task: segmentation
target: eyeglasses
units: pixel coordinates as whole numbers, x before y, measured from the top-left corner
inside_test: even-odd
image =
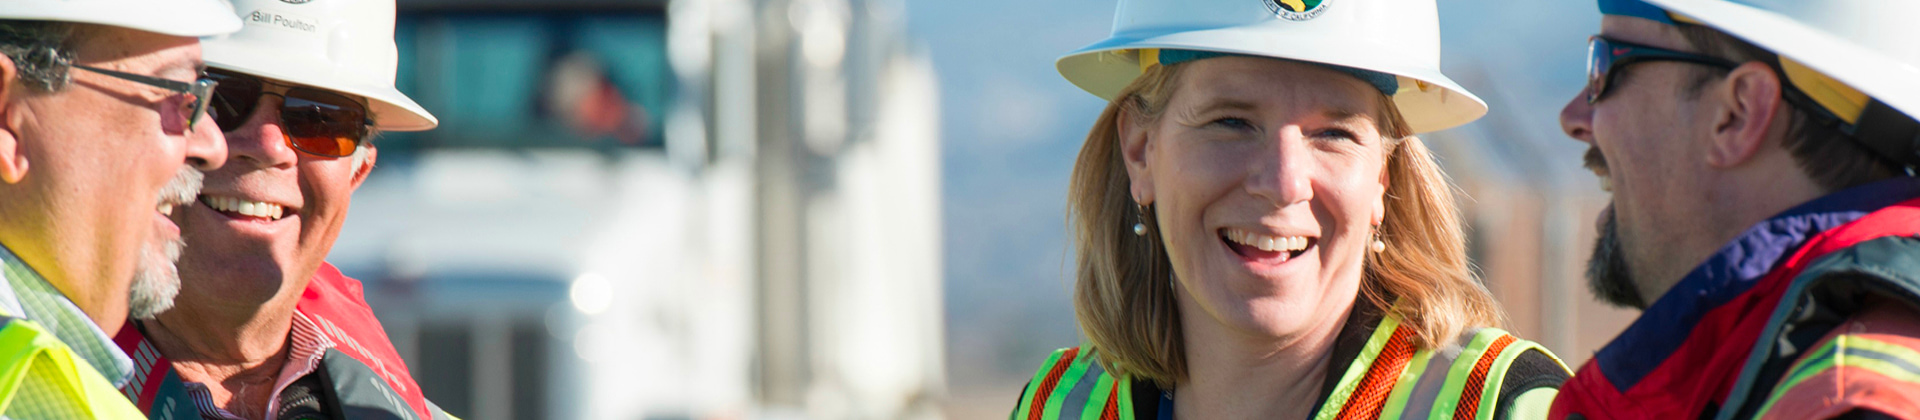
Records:
[[[1587,98],[1589,104],[1597,103],[1607,91],[1612,81],[1618,74],[1617,70],[1625,66],[1638,63],[1656,61],[1678,61],[1711,66],[1725,70],[1736,68],[1739,64],[1726,59],[1693,53],[1672,50],[1612,40],[1599,36],[1592,36],[1589,42],[1589,52],[1587,64],[1588,83],[1590,88]]]
[[[283,98],[279,111],[280,127],[290,146],[297,150],[313,155],[336,158],[349,156],[357,149],[367,136],[373,123],[368,117],[367,106],[361,102],[347,96],[316,88],[279,83],[249,75],[216,69],[208,69],[208,76],[220,83],[213,93],[212,117],[223,132],[231,132],[244,126],[264,95],[274,95]],[[272,86],[279,91],[268,91]]]
[[[179,94],[190,95],[192,100],[183,111],[187,120],[186,129],[191,132],[194,123],[206,108],[209,100],[219,83],[215,80],[203,77],[198,79],[191,83],[175,80],[122,72],[75,64],[71,67],[142,84],[170,91]]]
[[[1737,68],[1740,64],[1730,60],[1711,56],[1665,49],[1613,40],[1597,35],[1590,38],[1587,68],[1589,87],[1587,102],[1592,105],[1602,99],[1621,67],[1637,63],[1655,61],[1678,61],[1710,66],[1725,70]],[[1787,83],[1782,90],[1782,98],[1789,104],[1807,113],[1816,124],[1838,127],[1849,133],[1853,133],[1853,128],[1825,107],[1820,105],[1795,86]],[[1784,74],[1776,60],[1766,63],[1778,74]]]

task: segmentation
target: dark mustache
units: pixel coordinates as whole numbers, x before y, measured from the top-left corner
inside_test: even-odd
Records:
[[[1589,147],[1583,158],[1585,167],[1590,170],[1601,173],[1606,173],[1608,166],[1604,154],[1596,147]]]

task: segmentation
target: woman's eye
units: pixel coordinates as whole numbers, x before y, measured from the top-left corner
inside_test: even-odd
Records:
[[[1229,117],[1214,120],[1208,124],[1217,127],[1240,130],[1247,129],[1251,129],[1254,125],[1249,121],[1241,118]]]
[[[1334,129],[1324,129],[1315,133],[1314,137],[1318,138],[1335,139],[1357,140],[1358,138],[1355,134],[1349,131],[1342,129],[1332,128]]]

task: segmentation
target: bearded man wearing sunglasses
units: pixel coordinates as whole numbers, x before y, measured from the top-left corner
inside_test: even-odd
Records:
[[[241,26],[228,5],[217,0],[6,0],[0,6],[0,120],[0,418],[144,418],[114,388],[133,374],[131,359],[111,342],[105,332],[117,330],[129,316],[147,317],[169,305],[176,280],[171,254],[179,248],[179,231],[167,217],[174,206],[186,204],[199,188],[199,171],[220,167],[226,159],[225,140],[202,114],[214,82],[199,76],[202,64],[198,37],[232,32]]]
[[[376,130],[413,131],[435,128],[438,120],[394,87],[398,54],[393,40],[394,0],[240,0],[233,3],[247,24],[236,34],[204,40],[209,77],[219,82],[209,103],[210,122],[225,134],[231,157],[226,166],[206,173],[205,187],[191,205],[172,214],[189,244],[179,262],[183,285],[174,307],[152,319],[133,322],[115,338],[124,350],[139,356],[142,375],[122,390],[152,417],[213,419],[346,418],[444,419],[450,416],[427,401],[364,300],[360,284],[324,262],[345,218],[352,194],[370,174],[378,153],[369,140]]]
[[[1920,418],[1920,179],[1913,176],[1920,160],[1920,82],[1920,26],[1909,21],[1920,14],[1920,3],[1907,0],[1810,1],[1718,0],[1599,0],[1603,30],[1589,42],[1588,85],[1560,114],[1566,134],[1590,146],[1585,161],[1612,194],[1612,204],[1597,220],[1600,236],[1587,272],[1592,289],[1603,301],[1643,310],[1640,318],[1594,356],[1559,392],[1550,419],[1616,419],[1733,418],[1828,419]]]

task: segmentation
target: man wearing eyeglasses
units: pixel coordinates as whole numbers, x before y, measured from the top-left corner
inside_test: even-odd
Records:
[[[1590,146],[1585,159],[1613,200],[1598,222],[1600,236],[1587,272],[1592,290],[1605,302],[1644,310],[1639,319],[1587,362],[1559,392],[1550,419],[1920,418],[1920,179],[1913,176],[1920,160],[1920,52],[1920,24],[1920,3],[1906,0],[1811,1],[1715,0],[1598,0],[1603,16],[1601,33],[1589,40],[1588,85],[1560,114],[1565,133]]]
[[[178,247],[178,229],[167,217],[173,206],[186,203],[200,187],[197,169],[217,169],[226,159],[225,141],[202,114],[214,82],[199,77],[202,65],[198,37],[232,32],[240,26],[229,7],[218,0],[7,0],[0,9],[0,123],[0,280],[0,378],[0,415],[9,418],[141,418],[113,388],[131,375],[131,361],[103,332],[117,330],[129,316],[149,316],[170,303],[173,266],[168,250]],[[135,282],[151,293],[133,291]]]
[[[208,76],[219,82],[211,98],[210,123],[225,134],[231,157],[226,167],[206,172],[205,187],[190,204],[171,215],[190,245],[180,257],[181,291],[173,308],[152,319],[135,321],[115,338],[124,350],[140,356],[139,375],[122,390],[152,417],[227,419],[302,418],[360,418],[433,419],[450,417],[426,400],[366,304],[359,284],[324,262],[345,218],[352,194],[371,172],[378,153],[369,141],[376,130],[415,131],[435,128],[438,120],[394,87],[398,54],[393,40],[394,0],[237,0],[234,7],[246,23],[237,34],[205,39]]]

